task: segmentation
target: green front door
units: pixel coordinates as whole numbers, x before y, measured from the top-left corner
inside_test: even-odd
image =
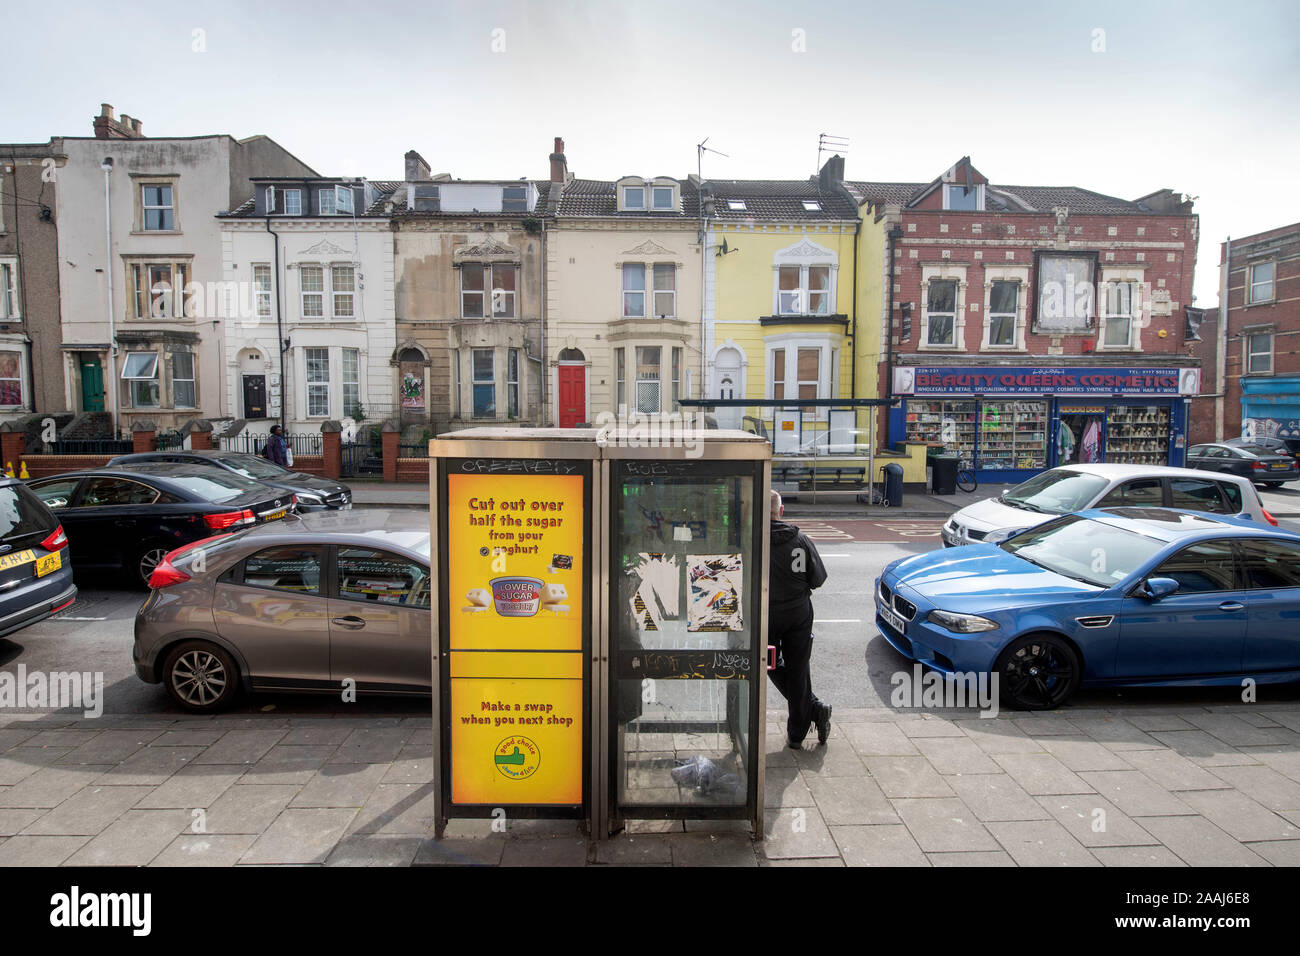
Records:
[[[99,358],[81,361],[81,382],[83,410],[89,412],[104,412],[104,400],[105,396],[101,363]]]

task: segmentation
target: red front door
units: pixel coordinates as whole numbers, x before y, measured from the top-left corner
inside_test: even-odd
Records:
[[[585,388],[585,366],[580,364],[560,364],[558,368],[559,427],[574,427],[586,421]]]

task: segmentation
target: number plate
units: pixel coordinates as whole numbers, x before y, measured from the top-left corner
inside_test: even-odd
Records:
[[[265,515],[263,520],[268,521],[279,519],[284,517],[288,509],[282,509]]]
[[[31,549],[27,549],[16,553],[0,556],[0,571],[6,570],[26,564],[35,560],[35,552]]]
[[[905,634],[906,628],[906,623],[904,619],[891,609],[887,607],[878,600],[877,604],[881,617],[891,626],[901,634]]]
[[[61,553],[59,550],[48,554],[37,560],[35,567],[35,573],[37,577],[41,577],[59,570],[62,566]]]
[[[1272,468],[1277,469],[1288,469],[1291,467],[1290,463],[1282,462],[1278,462],[1276,463],[1272,463]]]

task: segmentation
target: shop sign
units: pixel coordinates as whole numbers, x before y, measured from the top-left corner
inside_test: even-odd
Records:
[[[894,370],[894,392],[900,395],[932,395],[962,393],[985,394],[1113,394],[1156,396],[1196,395],[1200,391],[1200,369],[1146,368],[925,367],[901,367]]]

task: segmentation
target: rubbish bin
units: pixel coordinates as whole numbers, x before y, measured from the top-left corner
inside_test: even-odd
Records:
[[[940,455],[930,459],[932,470],[932,490],[934,494],[943,495],[953,495],[957,492],[956,485],[959,460],[956,456]]]
[[[901,465],[894,463],[888,463],[882,469],[884,476],[884,494],[888,507],[898,508],[902,506],[903,482],[904,471]]]

